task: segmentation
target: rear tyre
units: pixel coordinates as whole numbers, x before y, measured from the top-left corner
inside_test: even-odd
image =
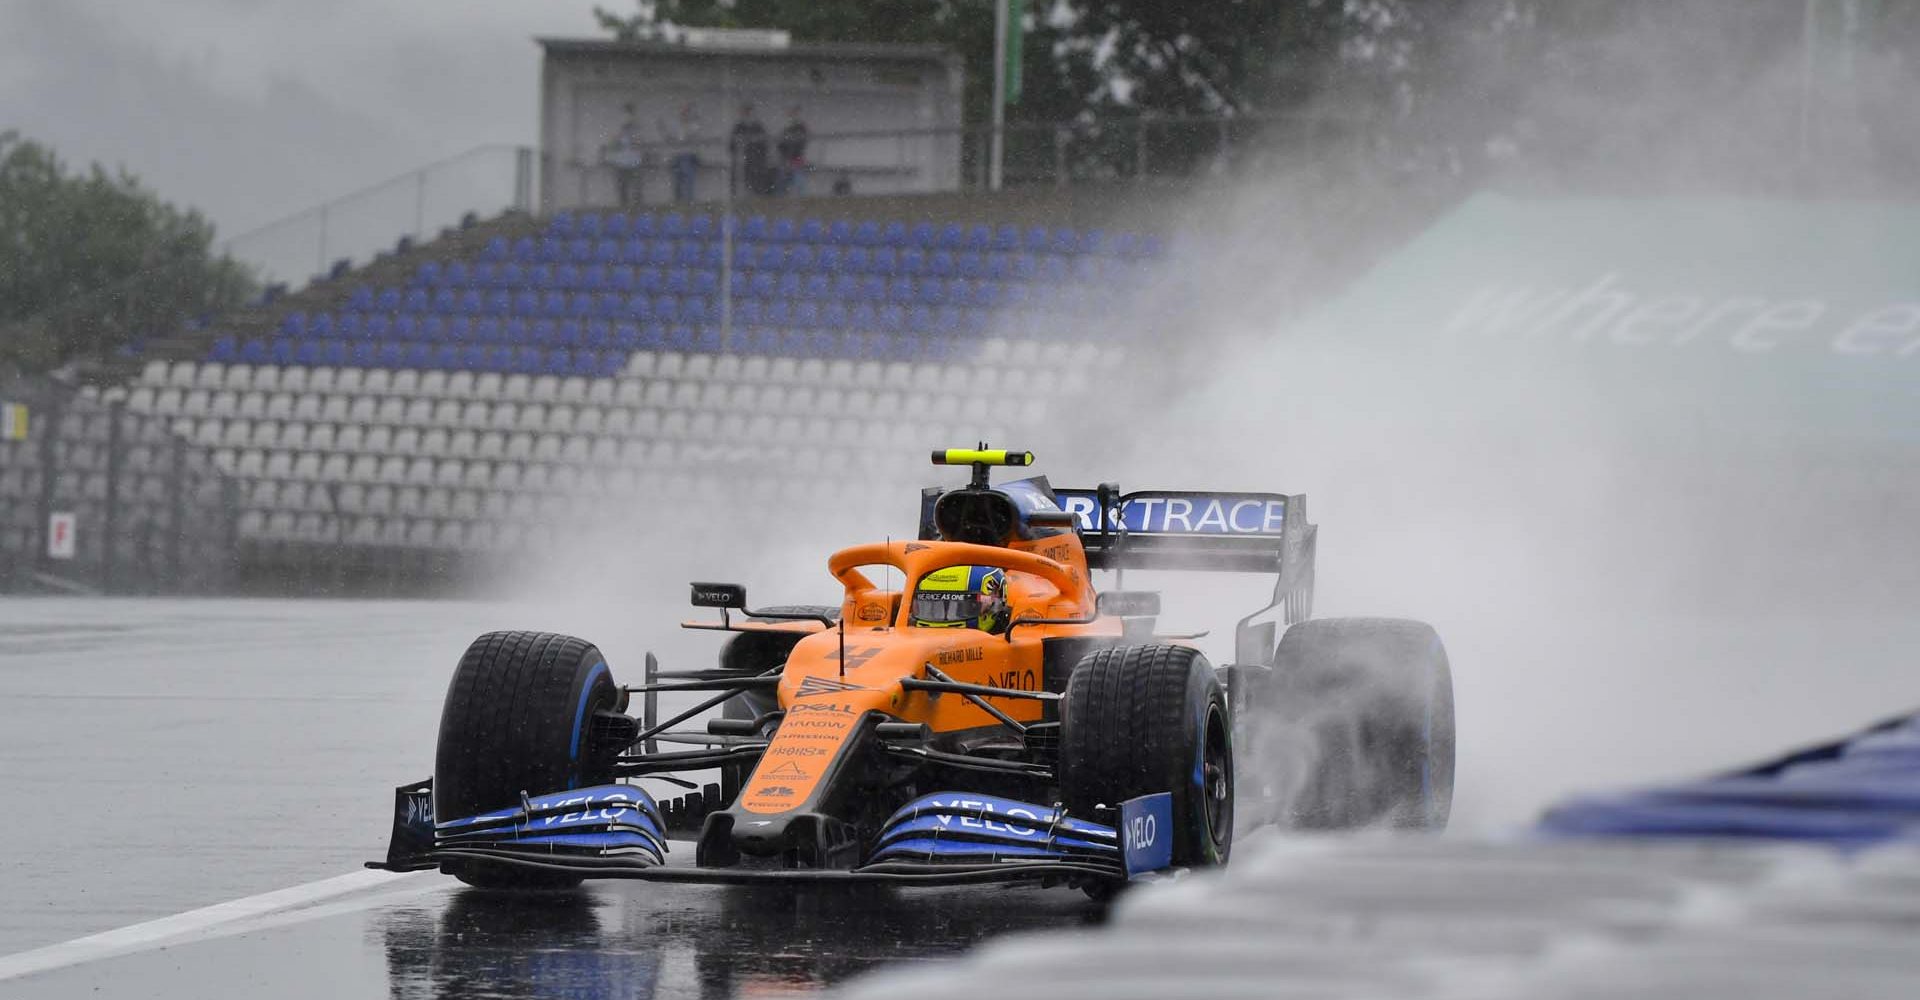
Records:
[[[799,633],[743,632],[735,635],[722,647],[719,658],[719,669],[748,676],[765,672],[783,664],[803,635]],[[755,719],[778,708],[775,695],[770,692],[747,692],[725,701],[722,707],[723,717],[731,719]],[[778,606],[761,610],[780,612],[815,614],[838,619],[840,610],[836,607],[816,606]],[[777,619],[751,618],[752,621],[771,622]]]
[[[1126,646],[1097,651],[1083,658],[1071,672],[1061,706],[1061,741],[1058,770],[1062,800],[1070,812],[1088,818],[1100,807],[1116,808],[1127,799],[1162,792],[1171,792],[1175,830],[1172,863],[1185,868],[1226,864],[1232,844],[1234,770],[1230,720],[1222,690],[1211,666],[1197,650],[1179,646]]]
[[[433,782],[435,817],[453,819],[518,805],[522,797],[609,782],[609,759],[596,759],[588,732],[595,711],[616,708],[621,694],[599,649],[582,639],[549,633],[514,631],[483,634],[468,647],[450,683],[441,719]],[[577,877],[467,861],[443,863],[443,870],[470,884],[488,888],[559,888],[579,884]]]
[[[1405,829],[1444,830],[1450,814],[1454,776],[1454,709],[1450,665],[1443,645],[1433,627],[1421,622],[1376,618],[1315,619],[1290,626],[1280,641],[1270,682],[1257,692],[1245,722],[1254,727],[1275,727],[1281,735],[1276,741],[1261,740],[1263,765],[1275,755],[1297,759],[1273,761],[1278,766],[1297,770],[1281,814],[1286,825],[1309,829],[1339,829],[1378,824]]]

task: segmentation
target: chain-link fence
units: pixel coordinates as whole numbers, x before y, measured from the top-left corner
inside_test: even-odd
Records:
[[[122,403],[106,403],[48,380],[0,380],[0,402],[14,409],[9,428],[25,434],[0,440],[0,589],[78,590],[111,593],[207,593],[228,587],[235,567],[237,494],[233,482],[216,469],[208,455],[171,431],[163,420],[127,411]]]

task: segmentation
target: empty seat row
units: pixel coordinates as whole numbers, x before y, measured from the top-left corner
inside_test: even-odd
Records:
[[[712,293],[721,286],[723,263],[730,260],[735,280],[761,275],[829,278],[896,277],[1024,283],[1038,281],[1118,284],[1137,279],[1142,265],[1136,258],[1035,253],[962,252],[851,248],[736,244],[729,256],[722,243],[694,241],[616,242],[604,239],[594,247],[588,261],[558,264],[448,260],[423,262],[414,272],[409,288],[358,286],[349,294],[347,308],[358,311],[455,312],[458,300],[441,300],[441,293],[574,290],[638,292]]]
[[[736,325],[730,344],[724,342],[718,325],[620,324],[614,327],[617,342],[637,341],[641,350],[713,353],[729,352],[802,357],[890,360],[942,360],[971,357],[983,348],[985,339],[979,330],[947,329],[964,325],[963,318],[944,311],[888,305],[874,313],[879,329],[850,331]],[[279,338],[238,343],[232,336],[215,339],[207,360],[221,364],[244,363],[249,365],[412,368],[418,370],[602,376],[616,373],[627,351],[617,346],[604,350],[473,344],[462,345]]]
[[[840,246],[915,247],[924,250],[1044,250],[1060,253],[1136,253],[1159,252],[1153,238],[1125,232],[1109,238],[1104,230],[1000,225],[888,221],[863,221],[751,217],[735,221],[734,236],[744,242],[801,243]],[[541,244],[529,237],[510,243],[502,237],[489,244],[485,256],[539,257],[547,240],[560,241],[633,238],[708,239],[721,235],[719,223],[709,215],[595,213],[562,211],[550,218]]]

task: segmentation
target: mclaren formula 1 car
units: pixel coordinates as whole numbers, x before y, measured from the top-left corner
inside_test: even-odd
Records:
[[[934,464],[972,466],[969,486],[923,491],[918,538],[838,550],[826,566],[844,592],[839,607],[750,609],[743,586],[694,582],[690,602],[718,615],[685,627],[734,632],[714,668],[672,672],[647,659],[644,684],[622,686],[592,643],[555,633],[501,632],[480,636],[461,658],[445,698],[433,778],[397,789],[391,848],[380,869],[438,869],[485,887],[557,887],[594,877],[717,882],[884,882],[914,884],[1021,881],[1074,885],[1098,895],[1148,873],[1225,864],[1237,826],[1444,825],[1452,784],[1452,692],[1444,652],[1429,626],[1385,619],[1310,619],[1316,532],[1300,495],[1053,489],[1043,476],[992,485],[991,468],[1032,464],[1031,453],[980,449],[935,452]],[[1186,637],[1156,633],[1159,593],[1118,589],[1127,569],[1271,573],[1272,601],[1237,622],[1234,663],[1214,667]],[[697,703],[662,719],[658,696],[691,692]],[[1115,588],[1096,593],[1093,572],[1113,571]],[[875,567],[903,580],[898,590],[875,584]]]

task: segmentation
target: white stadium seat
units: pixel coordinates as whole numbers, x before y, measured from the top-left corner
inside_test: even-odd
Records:
[[[511,495],[504,492],[489,492],[481,496],[481,517],[494,522],[505,521],[511,514]],[[491,529],[496,533],[503,534],[510,530],[510,526],[497,524]]]
[[[363,503],[363,510],[367,513],[383,517],[390,516],[394,511],[394,490],[389,485],[372,485],[366,490]]]
[[[698,386],[700,394],[695,405],[698,409],[720,410],[726,408],[729,396],[729,386],[723,383],[706,381],[702,382],[688,383]]]
[[[436,398],[447,394],[447,373],[439,370],[425,370],[420,376],[417,394]]]
[[[592,444],[587,459],[592,464],[596,466],[605,466],[618,463],[620,459],[620,443],[616,438],[600,436],[591,438]]]
[[[499,397],[503,389],[504,377],[501,373],[493,372],[478,373],[474,383],[473,398],[485,400]]]
[[[364,380],[364,369],[348,367],[340,369],[337,374],[333,391],[350,395],[362,395],[362,387]]]
[[[379,460],[374,456],[362,454],[353,457],[352,464],[346,478],[356,482],[369,483],[376,482],[379,478]]]
[[[263,452],[251,448],[240,452],[233,468],[233,474],[245,478],[259,478],[264,470],[265,457]]]
[[[524,374],[513,374],[507,376],[503,382],[500,398],[516,402],[528,399],[531,391],[531,378]]]
[[[168,385],[189,390],[195,386],[198,367],[196,363],[189,361],[180,361],[172,364],[168,373]]]
[[[396,514],[406,517],[417,517],[427,514],[425,500],[426,492],[418,487],[408,486],[394,491],[394,510]]]
[[[444,453],[450,457],[467,458],[474,457],[477,453],[477,445],[478,435],[472,430],[460,430],[452,433]]]
[[[624,375],[630,377],[651,377],[657,369],[657,359],[654,353],[642,350],[633,352],[629,357],[623,371]]]
[[[601,434],[604,426],[604,410],[598,406],[583,406],[576,413],[573,425],[574,432],[586,434]]]
[[[557,399],[559,392],[559,377],[550,375],[538,375],[532,381],[528,396],[530,400],[543,403],[551,402]]]
[[[563,403],[552,406],[546,415],[544,428],[547,432],[564,434],[573,432],[575,421],[575,409],[571,406]]]
[[[153,413],[157,392],[153,387],[146,385],[139,385],[129,395],[127,405],[129,410],[138,413]]]
[[[385,368],[373,368],[366,371],[362,379],[361,392],[373,395],[385,395],[392,392],[392,371]]]
[[[347,455],[335,453],[325,456],[318,479],[323,482],[336,483],[358,478],[352,475],[352,461]]]
[[[518,491],[522,486],[524,466],[517,462],[503,462],[493,467],[490,485],[492,489],[499,491]]]
[[[685,365],[685,357],[677,352],[663,352],[657,356],[654,373],[656,377],[672,380],[680,377]]]
[[[536,403],[530,403],[521,407],[514,429],[532,433],[539,433],[545,429],[547,410],[546,406]]]
[[[478,436],[474,453],[475,457],[492,460],[504,457],[506,448],[504,434],[497,431],[491,431]]]
[[[420,393],[420,372],[415,369],[401,369],[394,372],[390,378],[388,394],[412,398]]]
[[[442,394],[446,396],[463,399],[472,397],[475,393],[476,382],[475,373],[468,371],[457,371],[448,374]]]
[[[332,451],[336,449],[336,428],[334,424],[318,423],[308,425],[307,440],[306,447],[313,451],[322,452]]]
[[[854,366],[852,361],[844,359],[836,359],[827,364],[822,381],[829,385],[844,387],[854,383]]]
[[[737,355],[730,354],[721,356],[714,361],[711,377],[715,380],[726,382],[735,382],[740,380],[742,367],[742,359]]]
[[[647,438],[658,437],[662,432],[662,420],[661,411],[656,409],[642,409],[633,411],[632,433],[640,437]]]
[[[321,463],[321,456],[310,452],[299,453],[295,458],[290,475],[295,479],[311,482],[320,479]]]
[[[562,461],[578,464],[584,464],[590,460],[592,438],[580,435],[552,436],[562,442],[559,457]]]
[[[193,385],[197,388],[212,390],[219,390],[224,388],[224,365],[217,362],[205,362],[200,365],[196,371]]]
[[[252,366],[243,364],[229,365],[225,373],[224,388],[242,392],[250,391],[256,388],[254,384],[254,370]]]
[[[284,451],[271,451],[266,453],[266,460],[263,475],[271,479],[288,479],[292,478],[293,455]]]
[[[338,373],[337,369],[327,366],[318,366],[309,369],[308,386],[308,391],[324,394],[332,394],[335,390],[335,384]]]
[[[570,403],[580,403],[585,401],[588,393],[588,380],[582,377],[574,376],[563,379],[560,383],[556,398],[561,402]]]
[[[368,429],[359,424],[344,424],[338,426],[334,446],[336,450],[348,453],[359,453],[367,451],[366,440]]]
[[[534,460],[544,462],[555,462],[561,457],[563,439],[559,435],[541,434],[535,437],[531,456]]]
[[[633,433],[633,411],[624,407],[608,409],[599,429],[601,434],[617,437],[624,437]]]
[[[664,438],[678,439],[686,436],[689,418],[688,411],[677,409],[664,411],[660,424],[659,435]]]
[[[404,429],[409,433],[417,434],[419,439],[416,448],[418,453],[432,457],[438,457],[447,454],[449,447],[449,432],[443,428],[433,427],[422,432],[414,428]],[[398,439],[395,446],[399,445]]]
[[[396,398],[390,402],[404,403],[398,409],[398,415],[392,422],[419,427],[423,427],[432,424],[436,407],[435,401],[424,399],[400,400]],[[445,399],[442,404],[451,407],[457,407],[457,402]],[[387,406],[383,403],[382,414],[387,413]]]
[[[293,414],[295,397],[285,392],[274,391],[266,395],[263,413],[264,418],[284,421],[292,418]]]
[[[407,481],[408,464],[405,459],[395,456],[388,456],[380,460],[377,476],[378,481],[391,484],[398,484]]]
[[[396,426],[406,422],[410,401],[397,397],[380,398],[374,397],[364,398],[375,403],[373,421],[385,425]],[[418,400],[413,402],[426,402]]]
[[[145,363],[139,382],[144,385],[158,387],[166,384],[169,367],[167,361],[157,360],[152,360]]]
[[[743,360],[740,373],[738,377],[740,381],[751,382],[761,382],[766,380],[768,376],[769,361],[767,357],[758,355],[748,357]]]
[[[632,408],[643,405],[648,382],[638,378],[623,377],[615,381],[614,392],[614,405]]]
[[[465,404],[456,400],[442,400],[435,404],[428,404],[420,421],[411,422],[449,428],[461,426],[461,415]],[[412,411],[410,407],[409,413],[411,418]]]
[[[604,407],[612,404],[615,390],[618,380],[611,378],[597,378],[589,381],[585,402],[592,405]]]
[[[507,436],[504,457],[509,460],[526,461],[531,458],[533,450],[533,435],[523,432],[517,432]]]
[[[403,426],[392,431],[392,439],[388,449],[397,455],[414,455],[420,452],[420,431],[417,427]]]
[[[701,353],[687,356],[681,367],[679,378],[705,382],[713,379],[713,355]]]
[[[238,407],[238,398],[236,394],[231,392],[222,390],[211,394],[207,411],[209,415],[220,417],[231,417],[237,415]]]
[[[431,485],[436,479],[436,462],[431,458],[415,457],[405,464],[405,481],[410,484],[417,485]]]
[[[236,415],[243,418],[252,419],[263,419],[266,414],[266,398],[264,394],[253,392],[247,392],[239,395],[236,410]]]
[[[461,469],[462,475],[458,483],[454,484],[468,489],[483,490],[492,486],[493,470],[490,464],[482,461],[475,461],[456,464],[450,462],[443,464],[443,470],[450,465]]]
[[[796,367],[794,378],[796,382],[812,385],[820,385],[824,380],[825,362],[816,358],[803,359]]]
[[[797,373],[798,363],[796,359],[789,357],[777,357],[771,361],[767,378],[768,382],[787,384],[795,381]]]

